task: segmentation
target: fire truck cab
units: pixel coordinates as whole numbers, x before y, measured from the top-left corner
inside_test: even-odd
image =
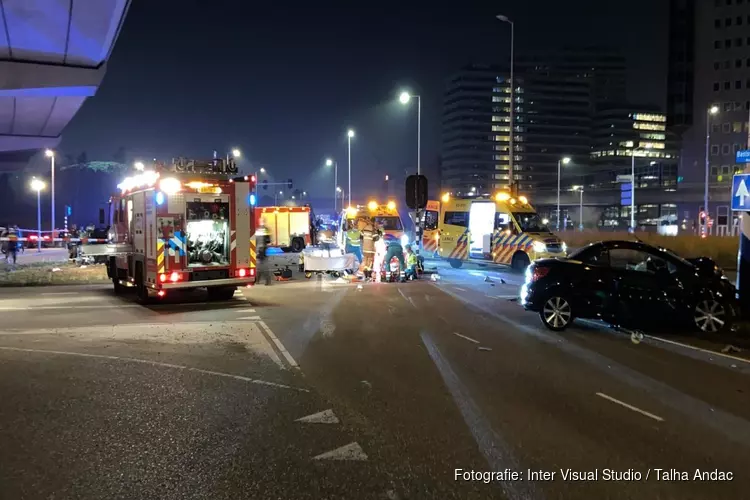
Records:
[[[256,279],[253,208],[255,204],[254,176],[236,177],[237,168],[233,160],[216,159],[205,161],[173,159],[171,165],[155,162],[152,168],[126,179],[117,186],[121,192],[110,199],[110,214],[108,276],[112,279],[116,293],[122,292],[124,287],[134,287],[140,300],[144,303],[154,296],[162,297],[173,291],[206,287],[211,300],[227,300],[232,298],[237,287],[253,285]]]

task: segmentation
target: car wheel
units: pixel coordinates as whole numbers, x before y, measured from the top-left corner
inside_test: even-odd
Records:
[[[699,330],[706,333],[718,333],[723,331],[730,326],[731,316],[730,312],[726,306],[720,301],[713,298],[707,298],[699,301],[696,305],[694,311],[694,323]]]
[[[527,254],[522,252],[517,252],[513,257],[511,262],[511,266],[513,270],[519,271],[523,271],[527,268],[530,263],[530,260]]]
[[[462,267],[463,261],[462,261],[458,259],[448,259],[448,261],[451,267],[455,269],[458,269]]]
[[[291,243],[291,251],[294,253],[299,253],[303,251],[305,245],[304,244],[304,240],[300,238],[294,238]]]
[[[543,322],[544,326],[554,331],[561,331],[565,329],[572,323],[574,318],[572,306],[569,301],[565,298],[557,295],[553,295],[544,302],[542,309],[539,313],[541,321]]]

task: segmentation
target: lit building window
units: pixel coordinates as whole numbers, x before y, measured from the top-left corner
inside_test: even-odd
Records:
[[[661,124],[651,123],[644,123],[636,122],[632,124],[634,129],[642,130],[665,131],[665,125]]]
[[[666,122],[666,116],[659,114],[635,113],[632,118],[637,121],[661,122]]]

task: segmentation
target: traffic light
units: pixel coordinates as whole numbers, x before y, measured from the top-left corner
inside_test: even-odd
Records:
[[[263,180],[263,189],[266,190],[268,189],[268,182],[267,180]]]
[[[406,203],[409,208],[414,209],[423,209],[426,207],[428,199],[428,185],[427,178],[422,175],[409,175],[406,180]]]
[[[290,189],[291,190],[293,186],[293,180],[290,178],[287,183],[288,189]]]
[[[69,217],[70,216],[72,215],[72,208],[70,205],[66,205],[65,208],[65,215]]]

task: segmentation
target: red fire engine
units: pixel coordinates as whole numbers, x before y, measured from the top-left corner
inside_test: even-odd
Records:
[[[171,291],[206,287],[212,300],[229,300],[238,286],[254,284],[256,279],[255,259],[251,255],[254,249],[255,218],[253,214],[255,176],[236,177],[237,168],[233,160],[218,159],[203,161],[176,159],[170,165],[155,163],[153,168],[126,179],[118,187],[121,193],[110,198],[110,215],[108,275],[113,281],[116,294],[122,292],[124,287],[135,287],[140,300],[144,302],[155,296],[162,297]]]

